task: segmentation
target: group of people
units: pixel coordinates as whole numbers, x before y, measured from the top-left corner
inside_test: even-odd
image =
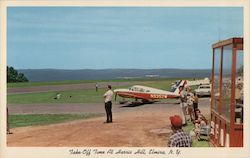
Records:
[[[169,139],[168,144],[169,147],[191,147],[192,145],[192,139],[190,135],[184,132],[182,128],[183,126],[187,125],[187,120],[186,115],[188,114],[190,118],[190,120],[194,123],[194,127],[193,131],[198,139],[199,140],[200,139],[200,135],[201,127],[207,125],[207,121],[205,117],[201,114],[201,112],[198,108],[198,98],[196,94],[191,93],[189,88],[180,87],[180,98],[181,116],[177,115],[171,116],[170,119],[171,124],[171,128],[173,132]],[[105,108],[107,117],[106,121],[103,123],[111,123],[113,122],[112,117],[112,101],[113,93],[111,85],[108,85],[106,93],[103,95],[105,104]]]
[[[180,115],[176,115],[171,117],[170,116],[171,128],[173,131],[172,135],[170,137],[168,144],[169,147],[190,147],[192,146],[192,142],[191,133],[193,133],[195,137],[199,140],[201,140],[201,134],[208,134],[209,129],[207,120],[201,112],[198,107],[198,97],[196,93],[192,93],[190,88],[188,87],[179,87],[180,95]],[[182,130],[182,127],[187,125],[187,116],[189,116],[190,121],[194,124],[194,128],[190,131],[190,134],[186,133]]]
[[[187,119],[186,115],[188,114],[190,118],[191,121],[193,122],[198,119],[197,111],[198,107],[198,97],[196,93],[192,93],[190,88],[189,87],[185,87],[181,86],[180,88],[179,86],[180,96],[180,103],[181,115],[183,122],[184,127],[187,123]]]
[[[197,116],[198,118],[193,122],[194,124],[194,128],[193,128],[191,132],[190,130],[190,134],[191,136],[193,132],[194,137],[195,135],[198,140],[201,140],[201,134],[205,134],[208,135],[209,129],[208,122],[206,118],[205,119],[204,114],[203,116],[201,112],[198,108],[197,112]]]
[[[192,111],[194,111],[190,108],[194,108],[194,104],[195,100],[194,95],[191,95],[187,88],[185,88],[182,86],[179,87],[180,97],[180,115],[175,115],[170,117],[171,126],[172,132],[173,130],[172,134],[169,139],[167,146],[170,147],[191,147],[192,145],[192,139],[188,134],[183,131],[182,127],[187,125],[187,120],[186,116],[188,112],[191,120],[193,119],[193,115]],[[196,109],[198,106],[198,99],[196,99]]]

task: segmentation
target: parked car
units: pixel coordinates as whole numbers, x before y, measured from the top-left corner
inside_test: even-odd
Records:
[[[196,89],[194,90],[198,97],[199,96],[211,96],[211,85],[209,84],[207,85],[201,85]]]

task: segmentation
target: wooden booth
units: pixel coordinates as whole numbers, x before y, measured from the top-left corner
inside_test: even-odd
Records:
[[[221,41],[212,45],[213,49],[213,55],[212,78],[212,83],[211,106],[211,130],[210,141],[213,146],[222,147],[242,147],[243,145],[243,107],[243,38],[233,38]]]

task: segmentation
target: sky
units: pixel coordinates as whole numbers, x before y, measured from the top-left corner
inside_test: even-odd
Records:
[[[239,7],[151,7],[8,7],[7,14],[7,64],[17,69],[41,69],[45,68],[64,69],[96,69],[119,68],[134,68],[147,69],[168,68],[191,69],[211,69],[212,65],[212,44],[222,40],[234,37],[243,37],[243,8]]]

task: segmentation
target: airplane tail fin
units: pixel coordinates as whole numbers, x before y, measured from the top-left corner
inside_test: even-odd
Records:
[[[172,87],[171,92],[175,93],[176,94],[180,94],[179,86],[180,87],[184,87],[187,83],[187,81],[185,80],[181,80],[178,82]]]

